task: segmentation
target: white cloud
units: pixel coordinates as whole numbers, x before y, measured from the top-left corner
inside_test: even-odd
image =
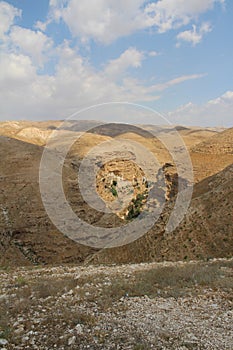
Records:
[[[148,14],[148,25],[158,27],[159,32],[165,32],[168,30],[181,27],[181,26],[186,25],[192,20],[197,20],[198,16],[207,11],[212,9],[215,3],[219,3],[224,4],[224,0],[175,0],[177,1],[169,0],[158,0],[160,1],[149,3],[144,11]]]
[[[185,82],[185,81],[198,79],[203,77],[207,74],[193,74],[189,75],[184,75],[170,80],[166,82],[161,84],[157,84],[153,86],[153,89],[157,91],[162,91],[172,86]]]
[[[194,75],[182,76],[171,80],[161,84],[145,86],[144,83],[127,75],[129,68],[139,69],[146,56],[143,52],[139,51],[134,48],[130,48],[126,50],[117,58],[111,60],[101,69],[97,71],[66,42],[60,46],[56,50],[58,62],[55,68],[55,72],[52,76],[42,75],[37,72],[37,66],[30,56],[20,52],[14,53],[5,52],[0,55],[0,69],[3,73],[0,78],[0,88],[2,92],[0,98],[1,114],[4,119],[19,118],[63,118],[73,111],[78,109],[83,105],[91,105],[97,103],[113,101],[122,101],[137,102],[154,101],[159,98],[158,93],[176,84],[179,84],[187,80],[201,78],[203,75]]]
[[[148,54],[148,56],[153,57],[159,56],[161,53],[156,51],[150,51]]]
[[[53,46],[53,42],[51,38],[48,38],[45,34],[40,31],[35,31],[17,26],[13,26],[10,34],[9,38],[14,46],[14,47],[18,49],[23,53],[30,56],[35,63],[41,66],[49,58],[48,55],[51,50]]]
[[[195,24],[192,26],[192,30],[189,30],[181,32],[177,35],[177,41],[178,39],[177,47],[179,47],[181,41],[185,41],[190,43],[194,46],[201,42],[203,38],[204,35],[212,31],[212,28],[210,24],[206,22],[202,24],[198,30]]]
[[[213,8],[216,3],[224,4],[224,0],[165,0],[161,0],[149,2],[145,0],[98,0],[81,1],[71,0],[52,0],[50,3],[50,14],[48,22],[53,19],[57,21],[61,19],[67,24],[73,36],[78,37],[84,42],[90,39],[93,39],[102,43],[108,44],[121,37],[130,35],[136,31],[154,27],[161,33],[176,28],[189,24],[193,20],[197,20],[200,15]],[[41,29],[41,23],[39,23]]]
[[[45,34],[38,30],[33,30],[19,26],[15,25],[15,20],[17,16],[21,16],[22,11],[3,1],[0,1],[0,49],[2,54],[1,58],[3,59],[4,54],[9,54],[10,56],[9,63],[22,68],[22,65],[17,63],[16,57],[19,61],[25,58],[31,62],[31,64],[37,66],[37,69],[42,67],[45,62],[49,59],[49,56],[53,47],[53,40]],[[3,77],[5,73],[3,70]]]
[[[217,105],[221,104],[228,105],[233,105],[233,91],[228,91],[221,96],[215,99],[209,101],[208,104],[211,105]],[[233,119],[233,116],[232,117]]]
[[[221,96],[209,101],[202,105],[198,105],[190,102],[180,107],[174,111],[168,113],[169,120],[173,123],[177,124],[188,125],[211,126],[216,125],[228,127],[232,126],[233,118],[233,91],[227,91]]]
[[[2,1],[0,1],[0,40],[3,39],[4,39],[4,35],[8,32],[11,26],[13,25],[15,18],[21,16],[21,10],[18,9],[12,6],[6,2]]]
[[[45,32],[48,24],[49,24],[49,21],[44,22],[40,21],[37,21],[34,26],[35,29],[39,29],[40,31]]]
[[[67,6],[60,10],[61,17],[66,23],[74,36],[79,36],[84,41],[92,38],[96,40],[107,44],[122,36],[129,35],[139,28],[143,28],[143,23],[141,23],[141,12],[140,8],[143,4],[145,0],[131,0],[125,1],[121,0],[117,1],[113,0],[97,0],[81,1],[69,0]],[[58,9],[55,7],[55,16],[57,16]]]
[[[157,98],[154,93],[150,88],[145,88],[139,81],[135,81],[134,85],[130,86],[123,81],[119,82],[117,77],[113,76],[117,70],[126,69],[133,64],[137,66],[139,65],[141,53],[133,49],[126,50],[118,59],[113,60],[102,70],[97,71],[91,66],[66,43],[57,49],[59,61],[56,66],[55,73],[51,76],[37,74],[37,68],[30,57],[22,54],[6,53],[0,55],[0,69],[3,73],[0,77],[0,89],[2,92],[0,97],[1,115],[4,119],[33,118],[65,118],[70,112],[79,108],[83,105],[90,105],[103,102],[124,100],[131,101],[135,101],[139,98],[153,100]],[[138,56],[138,63],[136,64],[129,61],[126,65],[124,62],[130,52]],[[112,74],[108,76],[104,71],[107,67]]]
[[[36,69],[29,57],[21,54],[17,54],[1,53],[0,58],[0,70],[2,73],[0,77],[0,88],[1,92],[0,101],[1,118],[4,120],[9,119],[23,119],[38,116],[38,113],[42,107],[46,98],[44,89],[48,89],[49,84],[48,79],[50,77],[45,77],[37,75]],[[37,88],[40,84],[41,88]]]
[[[159,84],[147,85],[143,81],[133,78],[130,73],[132,69],[140,69],[148,57],[154,57],[158,55],[157,51],[144,52],[132,47],[128,48],[117,57],[111,59],[101,68],[97,70],[66,41],[57,48],[54,43],[46,34],[41,31],[51,19],[49,17],[47,23],[37,23],[37,27],[41,25],[41,30],[33,30],[14,25],[15,16],[20,15],[20,11],[4,2],[0,2],[0,33],[4,39],[0,45],[0,88],[1,92],[0,99],[1,118],[5,119],[36,118],[40,119],[63,118],[81,107],[97,103],[113,101],[143,102],[158,100],[161,92],[185,81],[203,78],[203,74],[182,75]],[[139,29],[147,28],[155,26],[161,31],[173,28],[181,23],[185,23],[212,6],[221,0],[201,0],[179,1],[180,6],[175,12],[174,7],[174,1],[162,0],[153,3],[143,0],[98,0],[98,7],[96,1],[50,0],[52,8],[53,19],[58,21],[62,18],[67,24],[74,35],[80,37],[83,41],[93,39],[105,43],[109,43],[121,36],[127,35]],[[187,111],[194,116],[203,115],[204,111],[214,111],[215,106],[221,116],[221,107],[227,115],[232,107],[232,92],[230,91],[217,99],[211,101],[207,104],[208,108],[192,105],[184,106],[179,112],[182,119]],[[40,68],[44,65],[46,58],[50,59],[50,53],[56,56],[54,70],[50,75],[41,72]],[[178,111],[176,111],[169,114],[176,119]],[[203,26],[202,31],[207,31],[207,27]],[[152,4],[156,12],[152,12]]]
[[[144,58],[144,54],[141,52],[134,48],[130,48],[123,52],[119,58],[110,61],[105,68],[104,72],[108,77],[115,78],[119,77],[118,78],[122,76],[122,74],[126,72],[128,68],[132,67],[136,68],[141,67],[142,61]]]
[[[26,84],[34,79],[36,75],[36,72],[29,57],[22,55],[17,55],[13,53],[9,54],[5,53],[0,53],[0,65],[1,69],[0,82],[2,90],[12,89],[12,91],[17,90],[21,84]]]

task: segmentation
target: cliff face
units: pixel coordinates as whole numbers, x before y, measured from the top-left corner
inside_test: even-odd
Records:
[[[117,248],[102,250],[94,256],[93,262],[100,263],[121,263],[132,262],[172,260],[183,260],[219,257],[231,257],[233,254],[233,237],[232,233],[233,223],[233,164],[219,173],[204,180],[194,186],[193,198],[189,209],[184,219],[179,226],[171,234],[166,234],[165,227],[173,207],[173,201],[168,202],[166,207],[160,218],[153,228],[144,236],[128,245]]]

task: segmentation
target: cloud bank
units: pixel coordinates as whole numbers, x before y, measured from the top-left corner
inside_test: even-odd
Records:
[[[190,102],[180,107],[176,110],[168,113],[168,117],[174,124],[197,125],[209,126],[214,125],[218,126],[231,127],[233,120],[233,91],[228,91],[216,99],[210,100],[206,103],[202,105],[198,105]]]
[[[87,41],[91,39],[107,44],[121,37],[129,35],[137,31],[153,28],[161,33],[187,25],[193,20],[197,19],[200,15],[211,9],[218,3],[224,5],[224,0],[162,0],[149,2],[144,0],[129,0],[125,1],[121,0],[98,0],[81,1],[71,0],[50,0],[50,12],[48,22],[63,20],[69,28],[74,37],[80,37],[83,42]]]
[[[213,8],[217,4],[225,5],[223,0],[179,0],[175,2],[171,0],[146,1],[142,0],[98,0],[83,1],[67,0],[50,0],[48,17],[45,22],[37,22],[34,28],[26,28],[16,22],[22,15],[22,11],[4,1],[0,1],[0,87],[1,91],[0,102],[1,119],[53,119],[64,118],[80,108],[98,103],[124,101],[139,103],[148,103],[158,100],[170,88],[186,82],[202,78],[206,73],[189,72],[190,74],[181,74],[161,82],[151,84],[134,77],[133,72],[140,71],[146,64],[148,59],[156,60],[160,53],[154,50],[148,51],[142,51],[133,46],[123,49],[120,55],[111,58],[98,69],[91,64],[88,58],[80,54],[79,46],[94,40],[99,45],[108,45],[122,37],[126,37],[138,31],[151,30],[162,33],[172,30],[179,30],[197,20],[200,15]],[[232,115],[233,108],[231,90],[215,100],[209,101],[205,106],[198,106],[191,103],[169,113],[169,118],[183,124],[199,122],[198,115],[203,116],[206,124],[213,122],[214,117],[220,125],[218,114],[225,117],[228,123],[229,115]],[[192,23],[192,29],[180,31],[175,37],[179,45],[184,42],[196,45],[201,42],[204,36],[212,30],[211,23],[205,22],[198,26]],[[57,44],[47,29],[52,23],[59,23],[63,21],[69,29],[72,36],[78,40],[78,45],[73,45],[72,41],[64,39],[62,43]]]

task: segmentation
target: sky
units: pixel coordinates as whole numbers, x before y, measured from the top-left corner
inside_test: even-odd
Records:
[[[84,108],[103,103],[124,102],[141,105],[157,111],[173,124],[208,126],[233,126],[233,0],[227,0],[96,0],[9,0],[0,2],[0,120],[32,120],[63,119]],[[121,117],[127,122],[127,113]],[[101,120],[101,115],[96,116]],[[153,117],[149,120],[153,123]]]

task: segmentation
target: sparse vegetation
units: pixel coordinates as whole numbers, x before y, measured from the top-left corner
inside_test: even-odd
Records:
[[[144,203],[145,205],[146,199],[148,195],[147,191],[144,191],[142,194],[138,193],[135,199],[132,199],[130,206],[129,204],[128,213],[126,219],[129,220],[131,220],[139,216],[143,208]]]
[[[137,273],[130,279],[118,278],[113,280],[110,286],[106,288],[104,297],[113,300],[117,300],[128,295],[129,297],[146,295],[152,298],[159,295],[165,297],[174,297],[183,296],[188,293],[195,293],[195,287],[220,288],[227,288],[225,289],[233,288],[233,276],[224,274],[224,268],[233,268],[233,261],[223,263],[219,262],[213,263],[209,263],[186,264],[179,267],[175,266],[150,269],[150,270]]]
[[[121,267],[106,267],[106,271],[93,269],[93,273],[82,273],[74,278],[75,268],[65,268],[59,272],[59,278],[56,274],[48,276],[49,269],[36,269],[25,270],[19,275],[14,278],[13,283],[9,284],[4,280],[1,287],[7,297],[0,299],[0,336],[17,346],[21,341],[20,325],[19,331],[15,332],[15,319],[24,320],[22,331],[27,334],[30,329],[36,330],[48,347],[52,348],[54,343],[58,346],[64,346],[64,340],[66,343],[73,333],[66,332],[67,329],[80,332],[75,344],[90,344],[96,338],[100,347],[106,345],[109,337],[113,337],[116,344],[126,343],[130,336],[132,340],[131,349],[151,349],[151,344],[135,333],[119,335],[112,330],[119,328],[114,318],[120,315],[126,315],[131,312],[131,305],[135,305],[134,297],[137,303],[141,300],[157,300],[157,298],[169,300],[181,300],[185,298],[194,299],[203,294],[210,293],[219,293],[229,302],[233,301],[232,293],[233,283],[233,260],[225,261],[195,262],[165,265],[159,264],[153,267],[147,266],[132,270],[125,266],[122,274]],[[111,317],[107,327],[111,327],[111,332],[104,328],[101,320],[107,315]],[[162,331],[160,335],[164,342],[170,341],[170,335]],[[10,277],[14,274],[13,270],[8,272]],[[42,336],[50,332],[46,340]],[[22,279],[24,283],[20,284],[15,282]],[[39,316],[39,323],[34,322]],[[83,333],[83,329],[89,330]]]
[[[111,187],[111,192],[114,197],[117,197],[118,196],[116,188],[113,184]]]
[[[16,286],[21,287],[26,285],[27,283],[25,279],[23,277],[19,276],[16,281]]]

